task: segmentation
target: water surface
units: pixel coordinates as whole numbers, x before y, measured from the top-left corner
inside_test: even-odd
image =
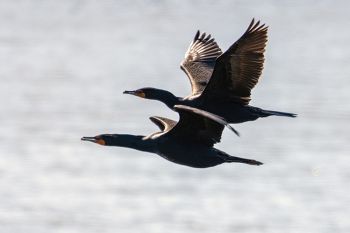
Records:
[[[58,1],[15,1],[5,0],[0,2],[0,74],[2,82],[0,86],[0,142],[0,200],[0,231],[14,233],[91,232],[178,232],[301,233],[345,233],[350,231],[349,162],[349,122],[350,117],[349,98],[350,19],[348,15],[349,3],[345,1],[283,1],[191,1],[179,3],[175,1]],[[224,50],[243,33],[253,16],[270,26],[265,67],[261,81],[254,90],[252,105],[268,109],[295,112],[300,116],[296,119],[272,117],[235,126],[242,134],[241,139],[225,131],[222,142],[217,147],[233,155],[264,161],[264,166],[255,167],[239,164],[226,164],[209,169],[194,169],[173,164],[157,156],[122,148],[109,148],[81,142],[81,136],[91,136],[101,133],[122,133],[147,134],[157,129],[147,118],[153,114],[177,119],[177,115],[159,103],[122,95],[123,90],[149,86],[167,89],[180,96],[186,96],[190,90],[189,82],[179,68],[179,64],[189,43],[198,28],[213,35]]]

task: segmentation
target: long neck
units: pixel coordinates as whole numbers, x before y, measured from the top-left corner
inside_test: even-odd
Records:
[[[124,134],[120,134],[116,135],[113,135],[113,140],[112,140],[107,144],[110,146],[114,146],[125,147],[148,152],[155,152],[155,143],[151,140],[143,140],[144,136],[140,136]]]
[[[179,103],[179,98],[174,95],[170,92],[165,90],[158,89],[150,98],[151,99],[157,100],[162,102],[168,106],[169,108],[173,108],[174,106],[175,105]]]

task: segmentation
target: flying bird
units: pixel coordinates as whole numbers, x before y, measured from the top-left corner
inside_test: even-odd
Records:
[[[234,162],[239,163],[243,163],[251,165],[263,165],[259,161],[232,156],[224,152],[213,147],[215,143],[220,142],[224,125],[198,114],[195,109],[187,106],[176,106],[173,109],[179,113],[179,121],[177,122],[167,118],[154,116],[149,119],[158,126],[161,131],[153,133],[147,136],[143,136],[124,134],[104,134],[92,137],[83,137],[81,140],[93,142],[105,146],[112,146],[125,147],[147,152],[154,153],[172,162],[183,165],[196,168],[205,168],[215,166],[224,163],[229,163]]]
[[[189,47],[181,64],[181,68],[186,74],[191,82],[192,92],[188,97],[178,97],[168,91],[154,88],[143,88],[132,91],[124,91],[125,94],[131,94],[139,97],[161,101],[174,111],[174,105],[182,105],[194,107],[214,114],[224,118],[230,123],[240,123],[248,121],[253,121],[261,117],[276,116],[296,117],[296,114],[276,111],[266,110],[249,105],[251,98],[251,91],[256,85],[263,70],[264,54],[267,41],[267,35],[268,27],[263,24],[260,26],[260,21],[256,22],[253,19],[244,34],[223,54],[215,40],[211,35],[202,34],[198,31]]]

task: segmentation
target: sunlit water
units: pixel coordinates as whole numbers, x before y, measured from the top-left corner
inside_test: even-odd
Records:
[[[198,1],[177,3],[178,1],[49,1],[17,1],[5,0],[0,2],[0,107],[0,156],[0,232],[21,233],[75,232],[88,233],[115,232],[132,233],[141,232],[262,233],[343,233],[350,232],[350,160],[349,127],[350,30],[349,3],[345,1],[309,1],[305,2],[287,1]],[[256,167],[239,164],[226,164],[208,169],[195,169],[173,164],[157,156],[128,149],[105,147],[80,141],[81,136],[93,136],[100,133],[119,133],[148,134],[158,129],[146,118],[153,115],[165,116],[177,119],[177,115],[158,102],[148,101],[122,94],[123,90],[151,86],[167,89],[183,97],[190,92],[189,82],[179,68],[179,64],[197,28],[212,33],[224,50],[243,33],[253,16],[269,25],[269,40],[263,77],[253,92],[253,105],[269,109],[299,113],[296,119],[272,117],[234,126],[243,134],[241,138],[225,131],[222,142],[216,146],[233,155],[264,161],[264,166]]]

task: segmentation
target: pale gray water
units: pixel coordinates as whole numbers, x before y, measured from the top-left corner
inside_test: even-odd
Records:
[[[177,1],[51,1],[22,1],[2,0],[0,4],[0,106],[0,156],[0,233],[102,232],[149,233],[153,232],[248,233],[350,233],[350,160],[349,127],[350,30],[349,3],[345,1],[249,1],[197,1],[177,3]],[[190,86],[178,65],[197,28],[212,33],[224,50],[243,33],[253,16],[270,25],[266,63],[262,79],[254,90],[252,105],[265,108],[299,113],[299,118],[293,119],[272,117],[235,126],[242,134],[241,139],[226,131],[222,143],[216,146],[233,155],[252,158],[265,162],[261,167],[233,164],[226,164],[210,169],[198,170],[173,164],[157,156],[121,148],[108,148],[80,141],[80,136],[91,136],[106,132],[145,134],[153,132],[157,128],[146,118],[152,115],[168,116],[177,119],[177,115],[159,103],[122,95],[122,91],[147,86],[153,86],[171,90],[181,96],[189,94]]]

